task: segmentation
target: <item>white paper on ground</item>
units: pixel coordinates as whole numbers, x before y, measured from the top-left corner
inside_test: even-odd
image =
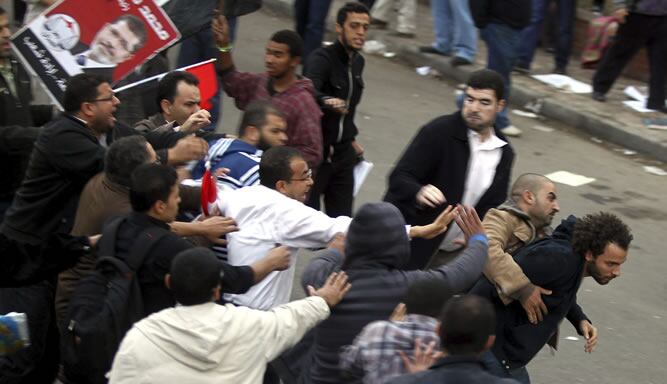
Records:
[[[553,74],[548,74],[546,75],[533,75],[532,77],[539,81],[543,82],[550,85],[568,92],[577,93],[581,93],[583,94],[592,92],[592,86],[588,84],[574,79],[570,77],[565,75]]]
[[[513,109],[512,112],[513,113],[519,116],[530,118],[537,118],[538,116],[538,115],[532,112],[528,112],[521,110]]]
[[[422,76],[427,76],[431,70],[431,67],[427,66],[423,66],[421,67],[417,67],[416,70],[417,73]]]
[[[667,176],[667,171],[664,170],[658,167],[652,166],[644,166],[643,168],[646,172],[659,176]]]
[[[566,340],[577,341],[580,339],[577,337],[571,336],[567,336],[569,337],[565,337]]]
[[[555,182],[575,187],[578,187],[595,181],[597,179],[576,174],[566,171],[557,171],[552,173],[544,176]]]
[[[373,168],[374,164],[366,160],[362,160],[355,166],[353,171],[354,179],[354,188],[353,195],[356,196],[360,190],[360,189],[368,175]]]
[[[538,125],[536,125],[532,127],[532,128],[539,131],[548,133],[554,131],[554,129],[546,126]]]
[[[646,99],[647,99],[647,95],[644,95],[637,87],[633,86],[627,86],[624,90],[624,94],[630,98],[637,101],[641,101],[645,103]]]

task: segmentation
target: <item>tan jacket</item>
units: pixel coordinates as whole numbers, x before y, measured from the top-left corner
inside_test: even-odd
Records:
[[[531,283],[519,266],[513,259],[512,255],[516,253],[519,249],[535,240],[537,234],[534,226],[531,222],[529,216],[518,208],[513,202],[509,201],[497,208],[491,209],[485,215],[483,223],[489,242],[489,258],[484,271],[485,276],[495,285],[503,302],[507,304],[516,299],[519,291]]]

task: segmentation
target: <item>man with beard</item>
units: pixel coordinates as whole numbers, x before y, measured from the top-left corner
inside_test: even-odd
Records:
[[[551,292],[533,284],[512,257],[524,246],[551,234],[551,223],[555,214],[560,210],[557,200],[555,184],[546,177],[538,174],[527,173],[518,177],[511,188],[510,196],[507,201],[497,208],[490,209],[482,222],[489,238],[489,259],[484,272],[486,277],[497,287],[501,299],[506,305],[517,299],[521,303],[531,323],[541,321],[548,311],[540,295],[544,294],[549,295]]]
[[[200,161],[192,171],[192,179],[201,179],[205,173],[207,162],[210,167],[210,171],[216,175],[217,185],[233,189],[259,184],[259,165],[262,153],[272,147],[286,145],[288,138],[286,134],[286,123],[282,114],[269,101],[255,101],[248,105],[243,115],[238,133],[239,139],[224,138],[209,142],[209,149],[207,159]]]
[[[0,228],[0,232],[11,240],[29,245],[37,245],[44,242],[52,233],[70,233],[80,193],[88,180],[103,169],[106,141],[106,133],[113,129],[115,122],[113,115],[119,102],[108,83],[102,78],[93,75],[81,74],[69,79],[62,103],[65,111],[62,116],[44,127],[36,141],[24,180],[17,192]],[[31,343],[29,347],[13,355],[0,358],[0,377],[11,383],[40,383],[53,382],[58,364],[58,344],[53,305],[55,276],[51,278],[26,287],[0,289],[0,313],[21,312],[27,313]]]
[[[316,209],[320,208],[320,196],[324,195],[326,213],[332,217],[352,215],[354,179],[353,173],[358,157],[362,155],[364,149],[355,142],[358,130],[354,122],[356,108],[362,96],[363,86],[362,73],[365,61],[358,51],[363,47],[370,22],[368,10],[362,3],[346,3],[338,12],[336,27],[338,38],[332,45],[315,50],[309,58],[304,72],[305,76],[311,79],[316,90],[316,97],[323,111],[321,122],[323,141],[323,162],[315,174],[315,183],[307,205]]]
[[[483,217],[490,208],[497,207],[506,199],[514,153],[502,134],[494,126],[496,115],[505,107],[503,78],[497,73],[486,69],[473,72],[468,81],[462,110],[449,115],[438,117],[423,127],[408,146],[389,176],[389,185],[384,200],[398,207],[408,224],[415,225],[432,222],[447,206],[461,203],[475,208],[479,216]],[[441,243],[447,252],[460,250],[462,234],[459,227],[454,224],[444,233],[430,240],[418,239],[411,241],[412,255],[406,269],[424,268]]]
[[[311,169],[316,169],[322,160],[322,138],[320,124],[321,112],[314,98],[315,92],[311,80],[297,76],[296,69],[301,62],[303,47],[301,38],[294,31],[282,30],[274,33],[266,47],[265,59],[266,73],[254,73],[240,72],[235,69],[231,53],[232,49],[227,22],[224,16],[220,15],[213,18],[212,27],[216,44],[220,52],[218,71],[225,91],[229,96],[235,99],[235,105],[243,111],[250,102],[257,100],[270,100],[284,114],[287,125],[288,145],[300,151]]]
[[[544,296],[544,303],[547,310],[541,322],[533,325],[521,304],[516,301],[506,306],[496,288],[487,278],[481,278],[469,293],[488,298],[496,309],[496,340],[490,352],[481,357],[491,372],[502,377],[512,377],[523,383],[530,383],[526,366],[539,351],[551,340],[558,340],[558,326],[565,317],[586,340],[584,351],[591,353],[597,344],[598,332],[577,303],[577,292],[584,277],[591,276],[599,285],[605,285],[620,275],[621,265],[626,261],[629,245],[633,238],[627,225],[613,214],[601,212],[578,219],[571,215],[555,229],[553,235],[526,246],[515,255],[514,259],[531,283],[552,291],[553,295]]]

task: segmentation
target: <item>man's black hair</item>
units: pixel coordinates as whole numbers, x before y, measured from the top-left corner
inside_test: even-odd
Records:
[[[445,306],[440,317],[441,324],[440,328],[441,346],[449,355],[477,355],[484,351],[489,336],[495,335],[495,312],[490,302],[484,298],[473,295],[464,295],[451,298]]]
[[[478,70],[472,73],[468,79],[467,86],[477,90],[486,89],[490,89],[494,90],[497,100],[502,100],[505,96],[505,90],[504,81],[501,75],[495,71],[488,69],[481,69],[483,70]]]
[[[580,255],[585,255],[587,251],[591,251],[594,257],[601,255],[608,244],[615,244],[624,250],[627,250],[633,237],[628,226],[619,218],[611,213],[599,212],[600,213],[590,214],[578,219],[575,224],[573,233],[572,246],[575,251]]]
[[[202,247],[197,247],[180,252],[173,260],[170,267],[171,283],[171,290],[176,301],[182,305],[189,306],[203,304],[212,301],[213,290],[221,284],[222,277],[222,270],[220,262],[215,255],[210,249]]]
[[[287,181],[292,178],[291,162],[295,159],[302,159],[303,157],[299,151],[293,148],[285,146],[281,146],[277,147],[273,147],[264,152],[261,158],[259,168],[260,184],[272,189],[276,189],[276,183],[281,180]]]
[[[139,165],[147,164],[150,160],[150,154],[147,147],[147,141],[142,135],[134,135],[119,139],[113,142],[106,152],[105,159],[104,171],[107,178],[112,181],[126,187],[130,187],[132,173]]]
[[[370,15],[369,9],[363,3],[357,2],[348,2],[341,7],[338,11],[336,19],[336,23],[342,26],[345,22],[347,18],[348,13],[364,13]]]
[[[303,42],[300,36],[296,32],[289,30],[280,30],[271,36],[270,40],[276,43],[288,45],[289,49],[289,53],[292,58],[297,57],[301,57],[303,53]]]
[[[418,281],[410,285],[403,302],[406,306],[407,314],[415,314],[428,316],[436,318],[441,314],[445,304],[454,294],[450,287],[441,280],[433,279],[427,279]]]
[[[2,15],[6,14],[6,10],[1,6],[0,7],[0,15]]]
[[[162,112],[161,100],[167,100],[171,103],[173,103],[177,93],[178,84],[182,81],[189,85],[198,86],[200,82],[196,76],[186,71],[171,71],[161,79],[158,84],[157,100],[157,106],[159,111]]]
[[[126,22],[131,32],[136,36],[139,41],[136,45],[132,47],[127,51],[134,53],[138,51],[145,43],[147,39],[147,33],[146,28],[144,24],[138,16],[127,14],[119,17],[111,23],[114,24],[124,21]]]
[[[100,96],[97,89],[98,85],[109,82],[102,77],[97,75],[83,73],[71,77],[67,82],[66,89],[63,98],[63,107],[66,113],[74,114],[79,111],[83,102],[93,102]]]
[[[133,211],[138,212],[147,212],[156,202],[160,201],[167,202],[172,189],[177,184],[178,180],[176,171],[171,167],[166,165],[152,164],[144,164],[136,168],[131,177],[130,194],[130,200]]]
[[[245,135],[246,128],[249,126],[253,126],[259,129],[266,124],[268,115],[271,114],[284,118],[284,114],[277,109],[269,100],[260,100],[249,103],[246,107],[242,117],[238,132],[238,136],[241,137]]]

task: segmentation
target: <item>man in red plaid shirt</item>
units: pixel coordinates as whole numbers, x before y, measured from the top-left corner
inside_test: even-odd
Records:
[[[234,99],[237,107],[242,110],[252,101],[269,99],[286,116],[287,126],[288,146],[296,148],[301,152],[311,169],[316,169],[322,160],[322,137],[320,123],[322,113],[314,97],[315,91],[311,80],[296,75],[296,69],[300,63],[303,48],[301,39],[294,31],[284,30],[276,32],[269,41],[266,48],[265,59],[266,73],[252,73],[240,72],[235,69],[231,54],[232,46],[230,42],[226,18],[222,15],[213,18],[212,28],[216,44],[220,52],[218,69],[225,92]]]

